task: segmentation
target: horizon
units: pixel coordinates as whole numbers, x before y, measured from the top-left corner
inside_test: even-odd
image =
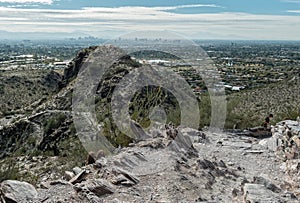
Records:
[[[52,37],[46,38],[35,38],[31,39],[27,38],[20,38],[16,39],[10,38],[4,38],[0,39],[0,43],[7,42],[29,42],[27,43],[34,42],[49,42],[47,41],[56,42],[60,42],[65,41],[72,42],[89,41],[87,40],[94,41],[99,41],[108,42],[115,39],[110,39],[106,38],[96,37],[90,35],[88,36],[82,36],[66,38],[50,38]],[[281,43],[279,42],[287,43],[291,43],[293,42],[300,43],[300,39],[294,39],[296,40],[290,39],[286,39],[282,40],[280,39],[269,39],[271,40],[265,39],[214,39],[206,38],[208,39],[198,38],[200,39],[194,38],[190,38],[192,39],[187,39],[196,42],[214,42],[239,43],[247,42],[252,43],[258,42],[259,43],[265,43],[263,42],[272,43]],[[169,41],[168,40],[172,41],[174,39],[165,39],[165,40]],[[130,40],[134,41],[134,38]],[[146,39],[150,41],[152,39]]]

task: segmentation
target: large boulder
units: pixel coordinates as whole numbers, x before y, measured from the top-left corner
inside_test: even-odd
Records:
[[[7,180],[1,183],[0,192],[2,201],[11,203],[18,202],[34,202],[34,200],[37,196],[38,194],[35,188],[35,187],[28,183],[14,180]]]
[[[281,141],[276,143],[279,145],[277,154],[282,157],[281,158],[290,160],[291,159],[298,159],[300,156],[300,126],[297,121],[289,120],[279,122],[276,126],[274,126],[272,130],[273,134],[273,138],[277,138],[278,142],[279,140]]]

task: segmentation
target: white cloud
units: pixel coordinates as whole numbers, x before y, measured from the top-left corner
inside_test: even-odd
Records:
[[[109,36],[113,38],[120,34],[133,31],[148,30],[171,30],[182,34],[189,38],[208,38],[231,39],[235,38],[240,39],[256,39],[273,40],[277,39],[288,40],[300,40],[300,24],[300,16],[268,15],[258,15],[243,13],[216,13],[180,14],[167,11],[175,9],[170,7],[129,7],[107,8],[102,7],[92,8],[84,8],[80,10],[65,10],[43,9],[25,9],[0,7],[0,30],[4,30],[14,32],[72,32],[80,30],[82,32],[100,37]],[[176,8],[188,7],[192,7],[197,5],[185,5]]]
[[[286,12],[291,13],[300,13],[300,10],[289,10]]]
[[[177,6],[163,7],[152,7],[156,10],[164,11],[171,10],[179,9],[184,8],[194,8],[205,7],[220,8],[220,6],[213,4],[193,4],[191,5],[181,5]]]
[[[14,3],[12,4],[19,3],[33,3],[48,4],[52,4],[53,2],[53,0],[0,0],[0,3]]]
[[[300,3],[300,0],[282,0],[282,2],[291,3]]]

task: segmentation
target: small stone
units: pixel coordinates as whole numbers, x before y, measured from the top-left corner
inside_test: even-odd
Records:
[[[235,188],[234,188],[232,192],[232,196],[234,197],[238,196],[239,191]]]
[[[32,157],[32,161],[35,162],[39,161],[38,160],[38,158],[36,157]]]
[[[67,180],[69,181],[70,180],[75,176],[73,172],[69,171],[65,171],[64,176],[66,179]]]
[[[111,182],[116,185],[120,184],[122,181],[126,181],[128,179],[123,175],[121,174],[116,177],[114,178],[113,179]]]
[[[97,160],[102,158],[105,157],[105,154],[103,150],[99,150],[96,155],[96,158]]]
[[[135,183],[127,178],[122,174],[119,175],[112,180],[112,183],[116,185],[121,185],[119,184],[126,186],[131,186],[135,185]]]
[[[102,168],[106,166],[107,164],[107,159],[103,157],[97,160],[96,161],[94,165],[96,168]]]
[[[124,203],[124,202],[119,200],[119,199],[116,198],[112,200],[112,203]]]
[[[86,164],[92,164],[96,162],[96,154],[93,152],[89,152],[86,160]]]
[[[84,170],[82,170],[82,171],[70,180],[69,183],[74,184],[78,183],[83,181],[87,175],[87,172]]]
[[[116,173],[124,175],[126,178],[136,184],[140,181],[139,180],[136,176],[125,170],[118,167],[114,167],[116,168],[113,168],[113,171],[117,172]]]
[[[228,162],[227,165],[232,166],[236,165],[232,162]]]
[[[298,136],[293,136],[292,139],[296,144],[298,148],[299,147],[300,149],[300,138],[299,140]]]
[[[69,183],[69,182],[62,180],[54,180],[56,181],[52,181],[48,184],[53,185],[68,185]]]
[[[220,160],[218,165],[223,168],[226,168],[226,165],[223,160]]]
[[[40,188],[45,189],[49,189],[49,184],[48,184],[44,182],[40,183]]]
[[[79,174],[82,170],[82,169],[78,167],[75,167],[72,169],[75,175]]]

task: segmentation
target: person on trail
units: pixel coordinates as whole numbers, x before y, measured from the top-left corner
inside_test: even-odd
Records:
[[[273,117],[273,114],[269,114],[269,116],[265,118],[265,122],[263,123],[263,127],[266,129],[264,130],[271,131],[271,128],[270,121]]]

